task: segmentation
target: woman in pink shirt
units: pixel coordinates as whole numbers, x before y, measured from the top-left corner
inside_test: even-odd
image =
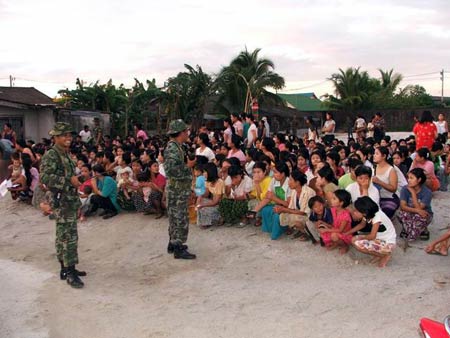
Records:
[[[440,181],[436,176],[434,170],[434,166],[433,162],[429,160],[430,156],[430,151],[426,148],[422,148],[416,151],[416,156],[411,166],[410,170],[417,168],[422,168],[425,172],[427,178],[426,185],[432,192],[437,191],[440,187]]]
[[[136,136],[137,139],[141,138],[143,140],[141,141],[146,141],[148,139],[148,135],[146,133],[142,128],[142,124],[140,123],[136,123],[134,127],[135,128]]]
[[[237,135],[233,134],[230,139],[228,143],[228,145],[230,149],[228,153],[227,158],[235,157],[238,158],[241,163],[242,167],[244,165],[246,161],[246,157],[245,155],[240,148],[242,145],[242,138]]]
[[[286,143],[285,135],[282,133],[278,133],[274,138],[275,144],[279,151],[283,151],[287,150],[286,146],[285,142]]]

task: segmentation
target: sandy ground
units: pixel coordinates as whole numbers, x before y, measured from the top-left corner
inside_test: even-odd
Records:
[[[441,319],[450,313],[450,258],[426,255],[423,251],[424,242],[417,242],[405,252],[399,248],[385,270],[370,265],[367,259],[352,251],[345,256],[287,238],[272,241],[253,226],[242,229],[222,227],[204,231],[192,226],[188,244],[198,256],[197,261],[180,261],[165,253],[167,241],[167,218],[157,221],[151,216],[123,214],[111,220],[92,219],[80,226],[80,268],[88,272],[85,289],[75,290],[59,279],[58,268],[54,253],[54,223],[29,206],[3,198],[0,202],[0,338],[94,338],[207,337],[416,337],[419,317]],[[437,193],[433,203],[436,214],[431,230],[433,239],[450,223],[448,211],[450,193]]]

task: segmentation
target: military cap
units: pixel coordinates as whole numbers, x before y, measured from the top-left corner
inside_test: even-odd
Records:
[[[188,125],[181,119],[177,119],[170,122],[169,127],[169,129],[167,133],[169,135],[178,133],[184,131],[188,129]]]
[[[63,122],[56,122],[56,123],[51,131],[50,129],[49,135],[52,136],[58,136],[63,135],[67,133],[73,133],[74,131],[70,124]]]

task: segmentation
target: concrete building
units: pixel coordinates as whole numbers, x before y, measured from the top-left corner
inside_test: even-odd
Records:
[[[38,143],[41,138],[48,137],[48,132],[53,126],[55,121],[54,112],[55,105],[51,98],[47,96],[33,87],[0,87],[0,125],[3,130],[4,123],[10,123],[17,136],[17,139],[31,139]]]

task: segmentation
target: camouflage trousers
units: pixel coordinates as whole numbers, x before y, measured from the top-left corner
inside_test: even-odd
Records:
[[[77,218],[77,210],[73,210],[72,208],[63,208],[54,210],[56,218],[56,241],[55,243],[57,259],[67,267],[78,264],[78,255],[77,251],[78,245]]]
[[[167,207],[169,222],[169,236],[171,244],[182,244],[186,242],[188,237],[189,228],[188,207],[188,202],[191,192],[189,188],[181,190],[172,188],[168,186],[166,190],[167,198]]]

